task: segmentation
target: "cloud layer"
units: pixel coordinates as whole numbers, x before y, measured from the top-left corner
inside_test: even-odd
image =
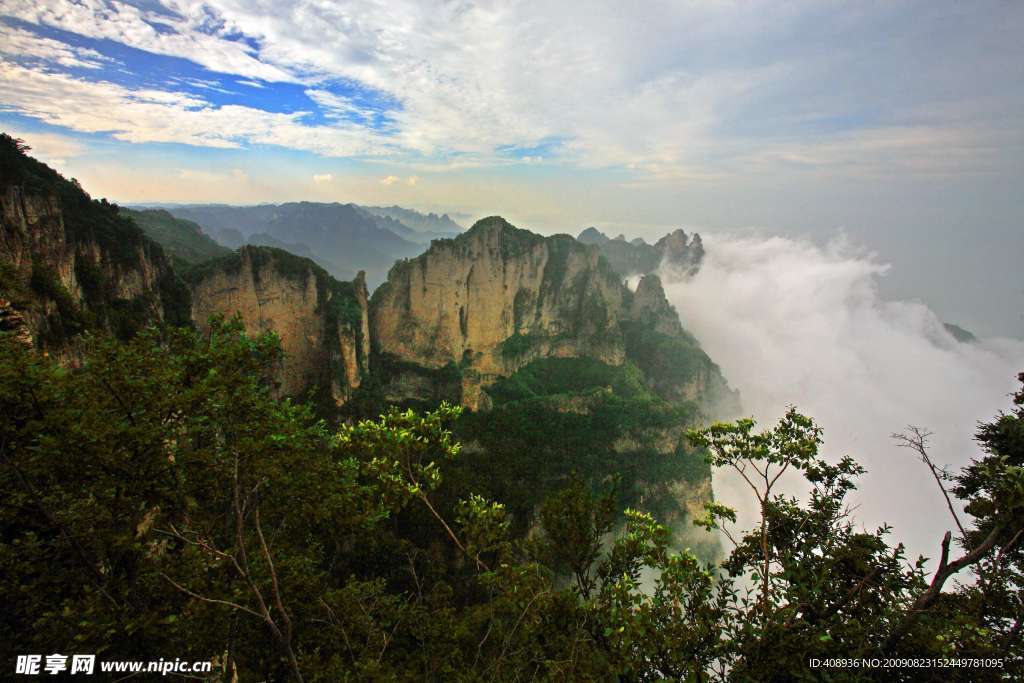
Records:
[[[745,411],[767,426],[777,420],[790,404],[816,419],[825,431],[824,452],[833,460],[849,454],[868,469],[854,497],[856,519],[872,529],[887,522],[893,525],[895,541],[906,541],[910,552],[933,557],[944,532],[953,527],[941,494],[926,468],[904,449],[898,448],[888,436],[912,424],[933,431],[931,457],[955,471],[979,454],[972,440],[978,421],[987,421],[1009,407],[1017,373],[1024,369],[1024,341],[989,339],[970,344],[956,342],[933,311],[917,301],[884,301],[876,287],[887,266],[839,241],[824,249],[807,242],[781,237],[731,237],[706,235],[707,260],[693,281],[670,283],[666,288],[684,323],[720,365],[728,380],[740,390]],[[746,499],[742,485],[723,471],[716,479],[716,491],[731,505]],[[747,508],[746,522],[749,526],[754,511]]]
[[[972,172],[1006,165],[1006,142],[1020,143],[1021,88],[1014,75],[1023,51],[1017,41],[1024,15],[1014,3],[959,4],[912,2],[868,6],[811,2],[708,3],[698,1],[645,5],[640,12],[619,3],[353,1],[345,3],[232,0],[143,2],[2,0],[5,69],[0,75],[4,109],[77,131],[108,132],[131,142],[171,141],[213,147],[272,144],[328,156],[378,156],[413,163],[499,164],[553,157],[579,168],[621,167],[643,179],[679,181],[787,169],[867,174]],[[195,63],[214,81],[227,76],[248,89],[302,87],[310,111],[275,112],[255,106],[224,105],[195,93],[181,93],[169,82],[127,87],[105,76],[101,51],[112,45]],[[97,97],[112,102],[110,108],[95,108]],[[123,67],[138,70],[145,60],[137,59]]]

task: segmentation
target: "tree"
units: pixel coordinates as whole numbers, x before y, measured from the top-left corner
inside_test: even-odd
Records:
[[[971,656],[1002,659],[1007,669],[944,670],[943,678],[996,679],[1019,669],[1021,614],[1020,538],[1023,533],[1024,480],[1020,468],[1024,461],[1024,412],[1020,408],[981,427],[977,439],[988,454],[962,470],[953,491],[975,520],[965,527],[953,512],[963,553],[950,560],[951,531],[942,538],[937,566],[929,578],[923,557],[908,565],[901,544],[888,545],[888,526],[871,533],[856,530],[843,503],[863,469],[847,456],[832,465],[819,456],[820,429],[792,408],[774,429],[754,434],[752,419],[691,431],[691,440],[708,449],[713,465],[733,468],[748,484],[761,512],[758,526],[739,537],[723,566],[732,579],[751,586],[731,604],[721,625],[729,645],[721,654],[733,677],[796,679],[813,677],[806,664],[808,658],[908,656],[913,657]],[[812,487],[807,504],[771,491],[786,470],[798,470]],[[911,429],[900,441],[916,450],[943,491],[950,477],[927,456],[925,431]],[[702,525],[723,527],[729,539],[737,538],[725,527],[736,515],[719,504],[712,504]],[[949,579],[970,569],[977,571],[978,581],[957,585],[945,593]],[[898,678],[913,680],[915,672],[889,672]],[[1018,393],[1014,403],[1020,407],[1024,394]],[[856,680],[857,673],[842,673]]]
[[[733,468],[746,482],[760,512],[755,528],[737,532],[735,512],[712,502],[695,525],[722,532],[732,545],[721,564],[703,564],[687,549],[673,548],[671,531],[648,514],[629,509],[617,523],[615,486],[596,492],[579,476],[550,493],[519,536],[510,508],[443,479],[462,449],[448,427],[460,410],[447,404],[425,413],[397,410],[331,430],[306,406],[272,398],[268,384],[281,350],[272,334],[248,339],[239,320],[214,319],[206,336],[189,329],[146,329],[128,343],[90,337],[81,367],[66,368],[0,335],[0,590],[6,598],[0,628],[4,660],[25,652],[95,652],[108,659],[214,658],[222,680],[460,679],[683,680],[809,680],[822,674],[807,667],[809,657],[1004,657],[1003,669],[942,669],[942,679],[993,680],[1020,674],[1024,508],[1024,388],[1015,398],[1015,408],[978,429],[983,455],[952,477],[928,457],[925,431],[905,435],[955,509],[961,500],[971,519],[951,519],[960,535],[942,538],[937,567],[926,573],[924,559],[909,563],[885,526],[872,532],[856,528],[845,502],[863,469],[848,457],[832,462],[819,455],[822,433],[812,420],[791,409],[778,424],[759,433],[750,419],[691,431],[690,438],[714,466]],[[783,472],[802,476],[811,490],[804,501],[778,491]],[[830,680],[862,680],[880,672],[829,670]],[[887,670],[887,679],[917,680],[921,670]]]

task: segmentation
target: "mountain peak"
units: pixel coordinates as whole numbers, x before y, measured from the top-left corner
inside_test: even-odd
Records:
[[[466,233],[478,230],[501,229],[514,227],[507,220],[500,216],[496,215],[479,219]]]
[[[601,244],[609,240],[608,236],[592,226],[585,229],[577,236],[577,240],[585,244]]]

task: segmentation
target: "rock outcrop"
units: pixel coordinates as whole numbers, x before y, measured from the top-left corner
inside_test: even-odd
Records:
[[[375,351],[391,354],[405,361],[437,370],[453,363],[463,371],[463,404],[475,408],[487,406],[479,390],[499,377],[508,376],[534,358],[588,356],[613,364],[621,364],[626,356],[618,324],[628,292],[600,258],[599,252],[563,235],[546,238],[512,226],[498,216],[481,220],[456,239],[435,241],[424,255],[397,263],[390,272],[387,282],[374,293],[370,308],[371,339]]]
[[[704,248],[700,235],[695,233],[691,237],[679,228],[664,236],[652,245],[639,238],[627,241],[622,234],[613,239],[593,227],[589,227],[576,236],[579,242],[598,246],[602,254],[617,273],[624,277],[652,273],[667,265],[674,273],[686,278],[697,273],[704,256]]]
[[[662,251],[663,264],[683,275],[690,276],[696,274],[705,255],[702,239],[696,232],[691,238],[681,229],[677,229],[657,241],[654,246]]]
[[[703,363],[715,374],[717,369],[682,329],[675,311],[667,302],[659,279],[652,274],[643,278],[635,294],[628,290],[602,257],[597,246],[585,245],[565,235],[544,237],[512,226],[499,217],[485,218],[456,239],[435,241],[426,254],[396,263],[387,280],[373,295],[370,306],[371,339],[374,351],[411,365],[434,370],[453,368],[461,379],[461,404],[473,409],[486,409],[490,403],[485,389],[500,378],[509,376],[535,359],[554,357],[588,357],[613,366],[624,364],[629,354],[629,338],[645,333],[680,339],[700,362],[687,361],[695,368],[693,382],[698,381],[696,369]],[[695,390],[679,386],[676,394],[696,394]]]
[[[683,330],[678,314],[668,301],[660,279],[657,275],[648,274],[641,277],[633,294],[630,310],[630,318],[646,325],[660,333],[673,336],[679,336],[683,334]]]
[[[27,336],[38,347],[69,362],[74,360],[76,339],[86,330],[107,331],[125,339],[150,322],[187,323],[187,290],[175,274],[161,247],[147,238],[133,222],[118,215],[117,207],[104,201],[93,201],[80,187],[24,153],[11,138],[4,136],[0,143],[0,295],[7,300],[11,315],[16,313]]]
[[[189,275],[192,298],[192,320],[203,330],[212,316],[219,314],[227,316],[240,315],[248,334],[255,335],[270,331],[278,334],[284,355],[277,377],[277,390],[280,395],[299,396],[312,391],[337,406],[344,404],[359,386],[369,367],[369,348],[368,292],[362,272],[353,282],[339,282],[311,261],[278,249],[250,245],[227,257],[210,262]]]

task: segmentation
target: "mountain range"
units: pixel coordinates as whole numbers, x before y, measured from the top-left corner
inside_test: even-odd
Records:
[[[372,287],[383,281],[390,266],[397,259],[415,255],[433,239],[452,237],[463,230],[446,215],[426,214],[398,207],[362,207],[355,204],[300,202],[252,206],[202,205],[169,206],[164,209],[174,217],[194,222],[221,245],[233,250],[247,244],[278,247],[311,258],[335,277],[349,280],[362,269]]]
[[[700,235],[695,233],[690,237],[681,229],[677,229],[664,236],[652,245],[639,237],[628,242],[623,234],[612,239],[594,227],[589,227],[582,231],[576,239],[582,243],[597,246],[604,257],[615,270],[624,276],[641,275],[657,271],[662,265],[666,265],[683,275],[692,276],[697,272],[704,257],[704,247]]]
[[[684,440],[685,429],[711,416],[735,414],[739,401],[710,357],[683,327],[656,274],[646,273],[632,289],[599,248],[567,235],[541,236],[492,216],[451,237],[433,238],[427,249],[397,235],[453,226],[443,215],[396,227],[410,212],[392,207],[382,216],[352,204],[296,203],[242,207],[210,205],[136,211],[91,198],[81,187],[29,156],[9,137],[0,143],[0,328],[30,347],[74,367],[91,333],[128,341],[150,324],[189,326],[205,332],[218,316],[238,317],[250,337],[272,331],[285,353],[269,381],[275,396],[309,402],[327,421],[374,418],[393,405],[429,409],[444,401],[466,408],[454,429],[466,449],[452,475],[473,481],[475,490],[509,501],[518,532],[524,534],[544,497],[574,472],[592,487],[602,487],[613,472],[622,477],[621,498],[626,504],[656,510],[684,534],[712,496],[709,468]],[[694,241],[671,236],[655,245],[666,259],[679,241],[693,253]],[[384,281],[374,288],[361,270],[348,279],[336,275],[369,264]],[[234,251],[210,238],[239,234],[245,243]],[[718,548],[704,539],[701,554],[712,557]]]

